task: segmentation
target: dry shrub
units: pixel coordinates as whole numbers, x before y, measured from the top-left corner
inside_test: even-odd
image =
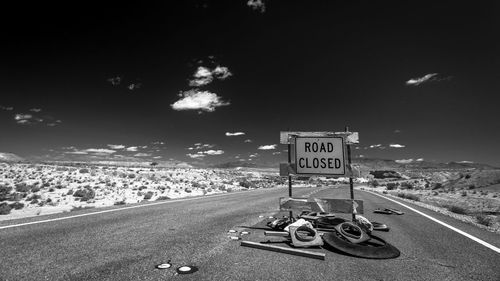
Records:
[[[12,208],[11,206],[6,203],[1,203],[0,206],[0,215],[6,215],[10,213]]]
[[[482,214],[478,214],[477,216],[476,214],[476,219],[478,223],[487,226],[491,226],[493,221],[492,218],[486,215]]]
[[[407,199],[415,201],[420,201],[420,197],[414,194],[404,193],[398,193],[397,196],[401,198]]]
[[[466,209],[460,206],[455,205],[451,205],[447,207],[449,211],[457,214],[466,214],[468,213]]]

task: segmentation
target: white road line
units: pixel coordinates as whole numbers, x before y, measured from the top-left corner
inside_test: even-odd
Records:
[[[10,228],[28,225],[37,224],[48,222],[58,221],[63,220],[80,217],[90,216],[99,214],[106,213],[121,211],[130,209],[148,207],[157,205],[173,203],[185,201],[198,200],[204,198],[211,198],[224,196],[231,195],[239,193],[233,193],[229,194],[224,194],[214,195],[202,197],[204,196],[190,198],[176,199],[169,201],[164,201],[160,202],[141,205],[125,207],[120,208],[89,213],[70,216],[51,219],[30,222],[11,225],[3,226],[0,227],[0,230]]]
[[[443,222],[435,218],[402,203],[392,199],[373,192],[364,190],[365,191],[378,196],[386,199],[393,202],[405,207],[421,215],[442,225],[468,238],[494,251],[500,254],[500,248],[494,246],[478,238],[463,231]]]

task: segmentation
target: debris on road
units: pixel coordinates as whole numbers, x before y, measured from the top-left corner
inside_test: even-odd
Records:
[[[301,256],[318,259],[322,260],[326,260],[325,259],[326,254],[324,253],[309,251],[299,249],[295,249],[287,247],[284,247],[272,245],[268,245],[256,242],[246,241],[242,241],[241,246],[267,250],[272,251],[290,254]]]
[[[374,213],[387,214],[393,214],[402,215],[405,213],[401,211],[396,209],[385,208],[386,209],[376,209],[372,212]]]
[[[176,269],[177,273],[180,274],[190,274],[195,272],[199,270],[198,269],[196,266],[188,265],[184,265],[186,266],[181,266]]]

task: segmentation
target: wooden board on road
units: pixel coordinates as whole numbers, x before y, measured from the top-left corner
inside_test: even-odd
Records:
[[[269,245],[255,242],[247,241],[242,241],[240,246],[243,246],[260,249],[290,254],[294,255],[307,257],[316,259],[325,260],[325,258],[326,254],[317,252],[309,251],[298,249],[283,247],[273,245]]]

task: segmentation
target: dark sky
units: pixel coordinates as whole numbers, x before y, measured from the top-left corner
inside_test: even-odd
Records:
[[[165,1],[161,4],[117,2],[110,4],[84,2],[78,5],[26,4],[2,7],[0,59],[0,152],[11,152],[27,158],[68,159],[136,157],[146,159],[175,160],[210,164],[244,159],[265,163],[274,163],[286,161],[285,147],[279,145],[279,132],[288,129],[298,131],[342,131],[346,125],[360,134],[359,148],[354,150],[355,156],[385,158],[398,160],[453,161],[472,161],[500,166],[499,94],[500,90],[500,8],[496,1],[399,2],[373,1],[291,1],[269,0],[249,6],[247,1],[193,1]],[[246,135],[226,136],[226,132],[242,132]]]

